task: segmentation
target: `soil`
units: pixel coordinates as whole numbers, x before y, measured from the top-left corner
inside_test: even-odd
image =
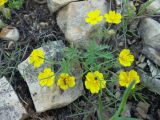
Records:
[[[4,41],[0,41],[0,64],[1,68],[6,70],[5,73],[1,73],[0,76],[4,75],[8,77],[11,81],[14,88],[20,100],[30,115],[30,117],[26,120],[80,120],[84,119],[91,120],[97,120],[97,114],[93,110],[92,105],[88,103],[85,96],[81,97],[73,103],[66,107],[60,109],[52,110],[42,113],[36,113],[26,82],[23,79],[20,74],[16,69],[17,65],[27,58],[31,52],[33,48],[37,48],[41,46],[44,42],[51,41],[62,40],[65,42],[64,34],[60,30],[56,22],[56,14],[50,14],[46,4],[39,4],[31,0],[26,0],[24,6],[19,10],[12,10],[12,16],[11,20],[3,19],[5,23],[12,26],[17,27],[20,32],[20,40],[12,45],[9,45],[9,42]],[[160,120],[160,96],[152,92],[147,89],[140,90],[141,95],[146,97],[146,101],[149,103],[150,107],[147,113],[150,117],[145,120]],[[139,102],[132,98],[128,101],[132,103],[131,116],[141,118],[136,111],[136,106]],[[130,47],[135,53],[138,57],[137,51],[141,51],[142,44],[139,42]],[[92,101],[96,100],[97,96],[86,93],[86,96]],[[79,108],[91,111],[90,113],[85,113],[85,115],[79,112]],[[106,115],[110,115],[112,113],[107,111]],[[11,66],[7,69],[5,69],[8,66]],[[3,18],[1,14],[0,18]],[[137,47],[138,44],[141,47]],[[134,38],[129,38],[132,40]],[[118,103],[115,104],[118,105]]]

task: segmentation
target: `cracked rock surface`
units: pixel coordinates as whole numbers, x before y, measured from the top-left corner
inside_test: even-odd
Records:
[[[9,83],[5,77],[4,77],[0,79],[0,119],[3,120],[20,120],[25,118],[26,116],[27,118],[27,113],[25,109],[20,102],[18,97],[17,95],[10,84]]]

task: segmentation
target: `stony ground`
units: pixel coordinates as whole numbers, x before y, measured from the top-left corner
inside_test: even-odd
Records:
[[[27,58],[33,48],[38,48],[43,43],[48,41],[52,41],[61,40],[65,41],[64,35],[63,34],[56,23],[56,13],[51,15],[46,4],[39,4],[31,0],[27,0],[23,8],[17,11],[12,11],[12,19],[4,21],[9,24],[18,28],[20,32],[20,40],[10,46],[8,41],[0,41],[0,66],[1,66],[0,70],[5,70],[5,73],[0,73],[1,76],[4,75],[8,77],[12,82],[12,84],[20,99],[22,103],[30,115],[30,118],[27,118],[27,120],[80,120],[84,119],[91,120],[97,120],[97,115],[93,112],[85,114],[79,112],[79,108],[86,110],[90,110],[91,105],[87,101],[85,96],[81,97],[73,103],[66,107],[60,109],[52,110],[39,114],[36,113],[26,82],[23,79],[20,74],[16,69],[17,65]],[[160,96],[152,92],[145,88],[140,91],[139,95],[144,97],[148,104],[144,103],[144,101],[137,100],[130,98],[128,102],[129,109],[127,110],[131,112],[131,116],[139,118],[146,120],[160,120]],[[131,48],[135,51],[135,55],[139,55],[137,51],[141,51],[142,44],[140,38],[139,41],[132,44],[130,44]],[[95,100],[96,96],[88,94],[86,96],[91,100]],[[106,115],[110,116],[110,112],[107,112]],[[131,37],[130,40],[133,41],[134,37]],[[146,107],[144,111],[140,109]],[[66,46],[68,44],[66,41]],[[146,69],[145,71],[147,71],[147,67]],[[112,43],[111,44],[112,47]]]

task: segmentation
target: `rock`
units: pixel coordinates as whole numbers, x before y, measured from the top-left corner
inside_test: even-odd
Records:
[[[153,0],[149,6],[147,6],[146,11],[147,9],[147,13],[154,14],[152,13],[160,14],[160,0]]]
[[[144,69],[147,65],[147,63],[145,62],[143,63],[141,63],[137,65],[139,68]]]
[[[120,90],[119,92],[118,90],[115,94],[115,96],[117,99],[120,98],[121,94]]]
[[[101,10],[101,15],[102,15],[108,11],[107,9],[110,8],[106,5],[108,5],[105,0],[91,0],[87,1],[73,2],[69,4],[60,11],[59,12],[57,16],[57,23],[65,35],[65,37],[68,42],[77,46],[83,47],[83,48],[87,45],[89,37],[90,36],[96,33],[95,28],[98,26],[103,26],[105,22],[105,20],[100,23],[99,25],[95,26],[89,24],[85,22],[85,18],[87,17],[87,13],[92,10],[99,9]]]
[[[147,113],[150,105],[146,102],[142,102],[140,101],[137,105],[136,110],[138,113],[140,118],[147,119],[151,120],[150,119],[150,118],[148,114]]]
[[[140,54],[137,61],[136,60],[136,64],[139,68],[143,69],[147,66],[147,62],[145,61],[146,57],[144,55]]]
[[[132,102],[131,104],[130,102],[126,104],[124,111],[122,114],[122,116],[129,117],[131,117],[131,112]]]
[[[23,119],[27,117],[27,114],[25,109],[20,102],[18,98],[18,97],[13,89],[10,85],[5,77],[4,77],[0,79],[0,119],[3,120],[19,120]]]
[[[48,7],[51,12],[52,13],[53,13],[58,10],[62,7],[66,5],[71,2],[76,1],[78,0],[47,0]]]
[[[16,27],[8,26],[7,26],[3,28],[0,33],[0,39],[11,41],[18,41],[19,39],[19,35],[20,37],[18,29]]]
[[[43,29],[48,27],[49,25],[49,23],[47,22],[40,22],[39,25],[42,29],[43,27]]]
[[[145,56],[141,54],[138,59],[139,62],[143,63],[145,60]]]
[[[159,94],[160,96],[160,79],[159,81],[160,77],[160,68],[159,70],[156,66],[155,67],[153,63],[148,60],[147,62],[150,69],[151,75],[150,77],[147,73],[144,73],[146,72],[141,73],[141,80],[144,84],[144,85],[150,89],[150,90]]]
[[[34,0],[35,2],[39,4],[43,4],[47,2],[47,0]]]
[[[142,102],[140,101],[137,105],[137,107],[140,107],[147,115],[148,110],[150,106],[147,102]]]
[[[44,63],[40,68],[36,69],[31,65],[28,63],[28,59],[27,59],[18,65],[18,69],[27,83],[35,106],[37,112],[43,112],[47,110],[64,107],[71,103],[83,94],[83,84],[81,78],[79,77],[82,72],[80,67],[77,67],[73,68],[73,75],[77,78],[76,81],[76,86],[65,91],[60,90],[59,87],[57,87],[54,83],[52,90],[50,88],[46,87],[42,87],[39,85],[39,81],[37,77],[39,72],[43,70],[43,69],[47,67],[51,67],[51,65],[47,62]],[[45,58],[48,60],[59,59],[58,56],[63,56],[61,55],[64,51],[65,47],[62,41],[53,41],[47,44],[38,49],[43,49],[43,50],[45,53]]]
[[[121,47],[123,47],[125,43],[123,42],[119,42],[118,46]]]
[[[116,6],[120,7],[122,4],[122,0],[116,0]]]
[[[144,110],[139,107],[137,107],[136,110],[138,113],[138,117],[145,119],[149,118],[148,117],[148,115],[143,111]]]
[[[160,109],[157,110],[158,114],[158,118],[160,119]]]
[[[142,20],[139,27],[140,36],[142,37],[143,41],[143,45],[144,47],[142,51],[143,54],[153,61],[158,65],[160,66],[160,53],[159,55],[160,51],[160,28],[159,30],[160,26],[160,23],[159,23],[156,21],[150,18],[146,18]]]
[[[139,19],[134,19],[129,26],[129,29],[133,31],[133,30],[137,30],[138,26],[138,25],[140,21]]]

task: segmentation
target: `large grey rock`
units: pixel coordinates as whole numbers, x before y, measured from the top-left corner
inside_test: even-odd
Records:
[[[50,62],[45,62],[40,68],[36,69],[31,65],[28,63],[28,59],[27,59],[17,66],[19,67],[18,68],[23,77],[26,81],[28,85],[33,101],[37,112],[44,112],[44,111],[56,108],[60,108],[65,106],[71,103],[83,94],[83,84],[80,76],[81,72],[82,72],[80,67],[70,68],[73,69],[73,74],[76,78],[76,86],[67,90],[63,92],[54,84],[52,87],[52,91],[50,88],[46,87],[42,87],[39,85],[39,81],[37,77],[39,72],[43,70],[44,68],[48,67],[52,67],[54,66],[48,63]],[[65,47],[62,41],[53,41],[49,43],[44,45],[40,48],[38,49],[43,49],[43,50],[45,53],[45,58],[48,60],[57,60],[58,56],[62,56],[61,55],[64,51]]]
[[[47,2],[49,10],[53,13],[58,10],[62,7],[66,5],[71,2],[76,1],[78,0],[47,0]]]
[[[144,73],[146,72],[141,73],[141,80],[144,84],[144,85],[150,89],[150,90],[159,94],[160,96],[160,69],[154,65],[151,61],[148,60],[147,62],[150,69],[151,75],[150,77],[147,73]]]
[[[147,8],[147,12],[153,14],[154,13],[159,14],[160,12],[160,0],[150,0],[151,2],[152,3],[148,6],[147,6],[146,10]]]
[[[87,45],[89,37],[90,35],[95,33],[95,28],[98,26],[103,26],[105,22],[105,20],[103,21],[99,24],[94,26],[89,24],[85,22],[85,18],[87,17],[87,13],[92,10],[98,9],[101,10],[101,15],[102,15],[108,11],[107,9],[109,8],[107,2],[104,0],[87,0],[89,1],[85,1],[73,2],[64,7],[62,10],[60,10],[57,16],[57,23],[65,35],[66,40],[71,44],[75,44],[74,45],[83,47],[86,45]]]
[[[143,53],[144,54],[150,59],[156,63],[156,64],[160,66],[160,28],[159,30],[160,26],[160,23],[159,23],[156,21],[150,18],[146,18],[142,20],[139,27],[139,31],[141,36],[143,40],[143,46],[144,46],[142,51]]]
[[[25,118],[27,115],[26,111],[20,102],[16,94],[13,89],[10,85],[5,77],[4,77],[0,79],[0,120],[19,120]]]

